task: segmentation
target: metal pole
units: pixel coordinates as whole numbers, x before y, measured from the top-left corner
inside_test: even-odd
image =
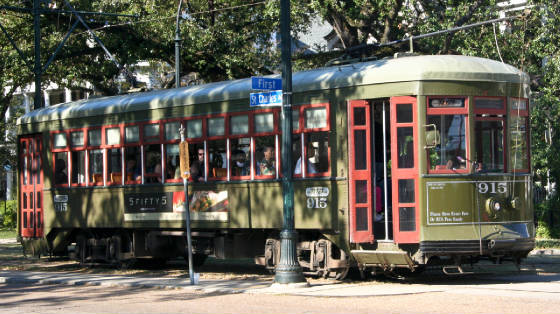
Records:
[[[283,199],[283,229],[280,234],[281,243],[280,260],[276,268],[275,279],[275,283],[285,284],[305,282],[301,268],[297,259],[296,245],[298,236],[295,229],[294,216],[294,194],[292,178],[292,114],[291,110],[292,82],[291,49],[290,26],[290,0],[281,0],[280,8],[282,71],[282,88],[283,92],[282,113],[282,177]]]
[[[189,274],[190,284],[193,285],[195,284],[194,273],[193,259],[192,250],[192,242],[190,218],[190,213],[188,191],[188,179],[183,175],[183,180],[185,200],[184,204],[185,220],[187,240],[187,254],[188,258]],[[181,142],[185,142],[185,128],[181,126],[180,130]]]
[[[182,3],[182,0],[180,0],[177,12],[176,24],[175,41],[175,73],[176,87],[179,88],[180,86],[180,45],[181,41],[180,34],[180,15]]]
[[[34,40],[35,62],[34,66],[35,84],[35,92],[34,103],[33,107],[35,110],[43,107],[42,99],[41,82],[42,69],[41,65],[40,52],[40,41],[41,37],[40,26],[40,0],[33,0],[33,11],[32,11],[34,23]]]
[[[384,179],[383,177],[384,183],[384,204],[385,214],[384,212],[385,218],[385,240],[387,241],[389,240],[388,219],[388,201],[387,197],[388,197],[387,174],[387,150],[386,139],[387,135],[386,128],[386,104],[384,100],[382,111],[383,117],[382,121],[383,127],[383,159]]]

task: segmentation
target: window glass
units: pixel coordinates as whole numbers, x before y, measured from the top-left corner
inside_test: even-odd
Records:
[[[305,128],[323,128],[327,127],[327,112],[326,108],[322,107],[320,108],[309,108],[304,110],[305,120]]]
[[[276,166],[275,143],[275,136],[265,136],[261,137],[255,137],[255,143],[256,175],[265,176],[272,176],[276,175]]]
[[[465,107],[465,98],[430,98],[429,101],[429,107],[432,108],[461,108]]]
[[[504,109],[504,100],[501,98],[492,98],[480,97],[476,97],[474,101],[475,107],[477,109]]]
[[[176,140],[180,139],[180,135],[179,131],[180,127],[180,123],[178,122],[171,122],[165,124],[165,132],[166,140]]]
[[[525,99],[511,99],[511,109],[518,110],[527,110],[527,100]]]
[[[108,178],[107,180],[111,182],[111,183],[120,184],[122,183],[122,163],[121,148],[116,148],[107,150],[108,158],[107,168]]]
[[[398,186],[399,198],[398,202],[401,203],[414,203],[415,201],[415,194],[414,179],[399,179],[398,182]]]
[[[125,142],[128,143],[135,143],[139,142],[139,127],[137,126],[129,126],[125,127]]]
[[[207,120],[208,136],[212,137],[215,136],[223,136],[225,133],[224,117],[220,117],[218,118],[210,118]]]
[[[362,107],[357,107],[353,109],[354,121],[354,125],[359,126],[367,125],[366,124],[366,108]]]
[[[398,127],[397,130],[397,151],[398,157],[397,164],[398,168],[414,168],[414,148],[413,127]]]
[[[167,144],[166,147],[166,179],[181,179],[180,163],[179,148],[179,144]]]
[[[55,171],[54,176],[55,184],[68,184],[68,157],[67,152],[59,152],[61,153],[56,153],[54,154],[55,160]]]
[[[307,133],[305,136],[305,157],[307,161],[305,168],[306,174],[310,175],[320,173],[324,173],[329,171],[329,161],[328,157],[329,149],[329,140],[328,132],[315,132],[311,133]]]
[[[187,133],[187,137],[190,138],[198,138],[202,137],[202,120],[188,120],[186,123]]]
[[[141,152],[140,147],[134,146],[136,147],[125,147],[125,163],[126,169],[125,167],[126,182],[131,183],[137,183],[141,181],[141,177],[142,173],[141,168]]]
[[[56,133],[55,135],[54,133],[54,138],[53,143],[55,148],[65,148],[67,145],[67,141],[66,134],[64,133]]]
[[[230,140],[231,149],[230,176],[249,176],[251,167],[250,166],[250,146],[251,138],[239,138]]]
[[[100,146],[101,144],[101,129],[97,129],[93,130],[89,130],[88,133],[88,145],[91,146]]]
[[[160,183],[162,180],[161,150],[161,146],[158,144],[154,144],[152,145],[146,145],[144,150],[145,160],[145,164],[144,162],[145,167],[144,171],[145,175],[145,181],[143,182],[150,183]]]
[[[301,164],[301,160],[300,159],[302,155],[302,135],[303,134],[299,133],[297,134],[293,134],[292,139],[292,152],[293,174],[296,175],[301,175],[302,173]],[[299,163],[299,168],[298,166]]]
[[[94,184],[98,184],[103,183],[103,150],[99,149],[94,150],[89,150],[89,177],[90,183]]]
[[[231,128],[231,134],[247,134],[249,131],[249,119],[248,115],[236,115],[238,116],[233,116],[230,118]]]
[[[428,124],[435,124],[438,132],[440,133],[441,143],[435,147],[428,149],[428,155],[430,163],[430,169],[442,170],[443,169],[466,169],[466,128],[464,115],[428,115]],[[399,155],[401,146],[399,143]]]
[[[120,129],[118,128],[109,128],[107,129],[106,130],[106,145],[119,145],[120,143]]]
[[[475,172],[503,172],[504,170],[504,122],[501,120],[497,121],[476,121],[475,126],[475,139],[476,157]]]
[[[512,168],[516,170],[519,169],[528,169],[528,155],[527,122],[527,117],[521,116],[511,116],[510,134],[511,156],[511,160]]]
[[[396,107],[397,113],[396,111],[397,122],[400,123],[409,123],[413,122],[413,111],[412,104],[408,103],[410,104],[397,104]]]
[[[399,207],[399,231],[414,231],[416,230],[415,213],[415,207]]]
[[[84,146],[84,132],[82,131],[78,131],[76,132],[72,132],[70,133],[71,139],[71,143],[72,147],[80,147]]]
[[[71,151],[72,165],[72,181],[70,181],[74,184],[81,184],[85,183],[86,174],[85,167],[85,151],[73,151],[72,153]]]
[[[266,113],[262,114],[255,114],[254,118],[255,120],[255,132],[257,133],[272,132],[274,131],[274,117],[273,113]]]
[[[144,140],[147,141],[157,141],[159,138],[159,124],[147,124],[149,125],[145,125],[143,129],[144,131]]]

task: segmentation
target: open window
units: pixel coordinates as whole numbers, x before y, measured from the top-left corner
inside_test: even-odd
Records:
[[[509,126],[510,146],[510,167],[513,172],[529,172],[530,166],[529,167],[530,162],[529,149],[530,145],[529,132],[529,104],[527,99],[517,98],[512,98],[510,101],[510,122]]]
[[[482,173],[503,173],[505,170],[505,117],[506,111],[505,98],[501,97],[474,97],[475,129],[474,127],[475,134],[474,151],[475,159],[473,162],[473,172]]]

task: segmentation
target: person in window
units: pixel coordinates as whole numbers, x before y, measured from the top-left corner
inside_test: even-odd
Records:
[[[317,170],[314,163],[311,160],[315,157],[316,153],[316,149],[311,143],[308,147],[307,151],[307,155],[306,172],[308,174],[313,174],[317,173]],[[294,170],[294,174],[298,175],[302,173],[301,158],[302,160],[301,155],[300,157],[297,161]]]
[[[268,146],[264,149],[264,157],[259,166],[261,175],[274,175],[275,173],[274,147]]]
[[[66,164],[64,160],[60,159],[56,159],[55,164],[55,184],[67,184],[68,182],[68,176],[66,170]]]
[[[197,151],[197,158],[193,161],[191,165],[190,172],[191,177],[194,182],[200,182],[204,181],[204,158],[205,160],[204,153],[204,149],[200,147]]]
[[[241,150],[237,150],[233,153],[232,160],[232,175],[235,176],[247,176],[250,174],[245,152]]]
[[[136,158],[133,156],[129,156],[126,161],[126,172],[128,180],[139,181],[141,180],[141,171],[137,164]]]

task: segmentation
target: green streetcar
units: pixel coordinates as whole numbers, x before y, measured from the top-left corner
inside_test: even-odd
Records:
[[[526,74],[506,64],[482,58],[444,55],[440,56],[405,56],[305,71],[293,74],[293,161],[298,260],[306,273],[343,278],[351,267],[374,271],[404,268],[415,272],[430,264],[443,265],[449,273],[462,272],[461,264],[475,262],[480,258],[521,260],[534,246],[534,232],[529,135],[529,79]],[[190,152],[191,174],[188,195],[192,229],[194,262],[200,265],[209,254],[218,258],[250,258],[272,270],[279,261],[279,233],[282,227],[281,151],[280,107],[250,107],[251,79],[245,79],[182,88],[92,99],[51,106],[28,113],[18,120],[19,182],[18,232],[24,249],[34,254],[71,255],[83,263],[104,262],[118,263],[140,258],[152,258],[160,261],[187,255],[183,187],[179,162],[180,129],[184,129]]]

